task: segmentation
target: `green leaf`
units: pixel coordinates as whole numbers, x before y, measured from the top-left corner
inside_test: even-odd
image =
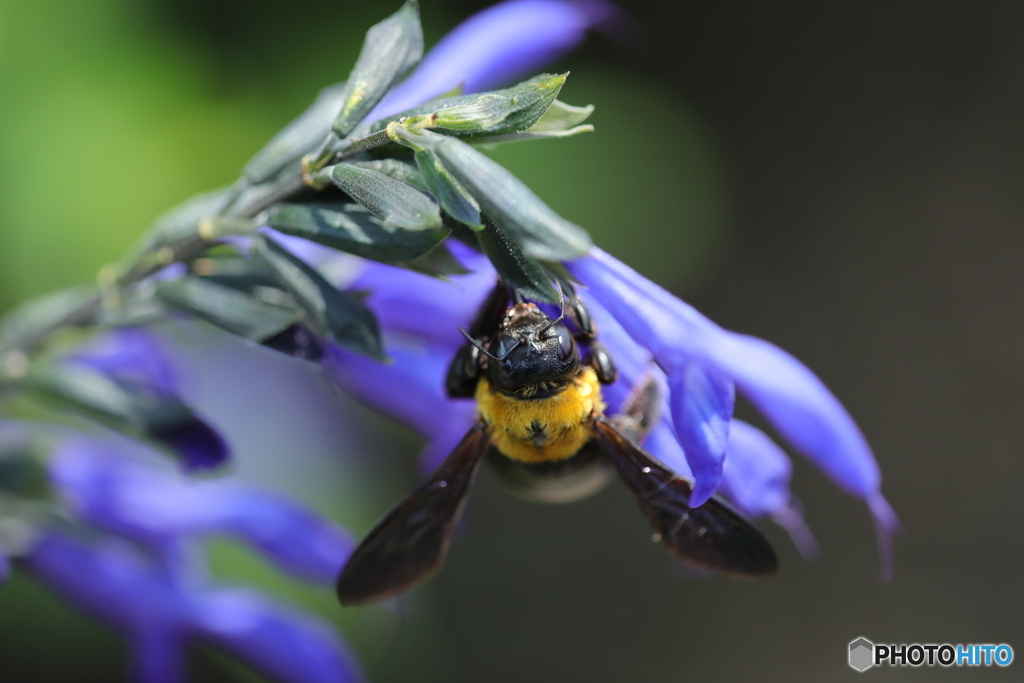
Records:
[[[37,500],[49,497],[52,490],[49,475],[44,462],[49,449],[45,440],[41,438],[35,438],[20,430],[11,430],[9,426],[0,443],[0,497],[11,496],[16,498]],[[10,504],[12,498],[8,497],[4,502]],[[0,541],[4,533],[0,529]],[[9,515],[12,510],[5,510]]]
[[[343,106],[333,125],[333,132],[340,138],[347,136],[384,96],[391,86],[421,60],[423,53],[423,37],[416,0],[408,0],[398,12],[374,26],[368,32],[358,59],[349,77],[342,98]]]
[[[575,107],[555,100],[542,117],[529,128],[520,132],[473,138],[472,143],[477,144],[493,144],[516,141],[536,139],[553,139],[573,136],[585,132],[593,132],[593,125],[581,125],[593,112],[595,106]]]
[[[309,108],[272,138],[248,163],[243,170],[243,175],[250,184],[262,183],[272,178],[287,166],[300,160],[304,155],[314,152],[331,131],[333,122],[340,110],[346,96],[346,83],[338,83],[323,89]]]
[[[557,290],[551,285],[551,277],[541,264],[525,255],[518,245],[492,223],[488,223],[482,230],[476,233],[477,239],[481,249],[491,262],[500,276],[511,288],[520,292],[525,297],[533,300],[559,304],[559,296]]]
[[[378,160],[347,162],[352,166],[367,169],[381,173],[423,192],[427,192],[427,187],[415,164],[393,158],[387,158]]]
[[[155,250],[163,246],[171,246],[193,238],[199,234],[199,226],[204,219],[217,215],[224,207],[230,194],[230,188],[223,188],[195,196],[158,218],[152,226],[142,237],[130,254],[137,254]]]
[[[415,152],[415,159],[429,191],[447,213],[457,220],[476,229],[483,228],[478,203],[442,164],[435,153],[429,150],[424,149]]]
[[[243,291],[210,281],[205,278],[190,275],[160,283],[157,287],[157,296],[171,305],[203,319],[224,330],[254,341],[260,342],[275,335],[297,322],[300,316],[297,310],[264,302]]]
[[[356,296],[336,289],[315,270],[279,245],[264,235],[257,235],[252,242],[252,254],[254,258],[272,272],[279,283],[296,301],[303,309],[307,323],[314,332],[345,347],[384,361],[379,324],[371,310],[361,303]]]
[[[563,132],[578,126],[588,119],[594,110],[594,104],[581,107],[569,105],[556,99],[546,111],[542,117],[529,127],[529,131],[538,133],[557,132]]]
[[[451,230],[442,225],[436,228],[411,230],[379,219],[357,204],[338,202],[316,202],[303,204],[279,204],[268,211],[265,221],[267,225],[287,234],[307,239],[341,251],[389,264],[404,264],[419,258],[429,252],[449,235]]]
[[[8,349],[17,348],[35,336],[39,330],[45,330],[60,325],[73,324],[75,320],[68,320],[91,301],[96,300],[97,287],[88,285],[82,285],[77,287],[53,293],[28,301],[4,316],[0,330],[0,349]]]
[[[424,256],[405,264],[406,268],[432,277],[445,278],[446,276],[466,274],[470,272],[457,260],[448,248],[446,243],[442,242]]]
[[[377,122],[371,127],[371,131],[383,130],[390,121],[405,119],[401,124],[411,129],[427,128],[459,137],[471,139],[521,132],[536,124],[545,114],[554,102],[568,74],[555,75],[543,74],[506,89],[440,99],[408,111]]]
[[[404,183],[380,172],[346,163],[340,163],[330,168],[330,176],[334,184],[382,220],[410,230],[438,228],[442,225],[438,205],[426,195]]]
[[[527,255],[542,260],[569,260],[586,255],[592,245],[589,234],[580,227],[560,217],[541,200],[523,183],[503,167],[462,141],[427,131],[412,131],[414,144],[400,137],[400,143],[432,150],[444,166],[478,202],[484,215],[492,220],[520,245]]]

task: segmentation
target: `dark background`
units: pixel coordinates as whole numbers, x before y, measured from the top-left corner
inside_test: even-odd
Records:
[[[858,420],[881,462],[886,493],[905,526],[896,544],[896,580],[880,584],[871,523],[864,507],[798,460],[793,485],[824,553],[818,562],[805,563],[779,529],[767,529],[781,553],[782,574],[765,584],[679,578],[626,494],[616,486],[575,506],[549,507],[518,502],[486,475],[471,501],[469,527],[441,576],[393,618],[373,610],[340,618],[374,681],[847,680],[858,675],[846,666],[846,643],[861,635],[877,642],[1009,643],[1024,654],[1020,487],[1024,446],[1024,6],[1017,2],[829,2],[629,3],[642,32],[620,44],[597,34],[560,66],[574,71],[561,99],[597,105],[597,134],[495,154],[565,216],[591,229],[597,242],[673,290],[725,327],[767,338],[800,357],[831,387]],[[90,277],[98,265],[122,252],[151,216],[196,191],[230,181],[247,156],[327,83],[344,78],[364,29],[392,8],[339,2],[104,2],[83,27],[69,3],[11,3],[6,15],[45,29],[33,43],[20,31],[0,32],[0,86],[13,97],[0,146],[0,253],[3,302]],[[114,670],[118,640],[69,615],[30,584],[17,582],[0,593],[0,667],[15,666],[21,680],[103,680]],[[337,516],[359,534],[413,483],[415,442],[374,421],[385,436],[345,438],[354,463],[346,474],[372,482],[378,493]],[[863,675],[879,680],[1014,679],[1024,663],[1006,669],[875,669]],[[243,442],[253,416],[230,404],[231,387],[200,378],[195,394]],[[422,9],[429,43],[483,3],[426,1]],[[336,425],[334,397],[320,385],[323,435],[348,435],[364,419],[345,406],[347,431]],[[55,160],[109,170],[85,197]],[[185,344],[200,369],[227,363],[219,341],[204,345],[192,338]],[[98,106],[92,127],[81,123],[96,98],[95,86],[128,96],[116,112]],[[162,166],[160,182],[133,192],[124,170]],[[71,126],[75,149],[24,166]],[[107,126],[164,140],[140,149],[133,138],[92,141]],[[78,635],[100,644],[65,661],[56,653]],[[55,192],[66,196],[68,209],[41,208],[32,198]],[[271,458],[250,435],[242,458]],[[333,612],[325,590],[304,597]],[[216,669],[199,656],[196,670],[216,681]],[[270,397],[260,409],[281,412]],[[82,86],[67,86],[71,68]]]

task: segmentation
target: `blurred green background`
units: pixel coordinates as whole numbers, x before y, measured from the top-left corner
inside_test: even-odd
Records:
[[[877,642],[1006,642],[1023,651],[1024,522],[1019,514],[1024,428],[1024,8],[1017,2],[673,3],[640,0],[627,6],[646,31],[619,45],[598,34],[556,68],[573,71],[561,99],[595,106],[596,135],[503,147],[494,154],[562,214],[588,228],[598,243],[689,300],[722,325],[778,342],[813,367],[856,416],[883,464],[886,492],[907,528],[897,544],[897,580],[879,585],[871,524],[863,508],[798,460],[794,485],[824,551],[820,562],[805,564],[780,530],[767,530],[782,555],[783,573],[771,583],[746,584],[720,580],[680,580],[626,494],[616,486],[581,504],[553,508],[514,501],[485,475],[470,506],[469,528],[441,576],[393,615],[381,610],[341,611],[328,591],[289,583],[228,542],[212,547],[217,574],[261,586],[339,623],[375,681],[843,680],[857,675],[846,666],[846,644],[861,634]],[[327,84],[345,78],[367,27],[392,10],[382,3],[213,0],[0,0],[0,309],[41,292],[91,279],[102,264],[118,257],[155,216],[194,193],[231,182],[247,158]],[[302,497],[360,534],[415,482],[416,438],[339,397],[314,371],[259,350],[245,351],[197,326],[177,332],[189,395],[227,431],[238,452],[239,475]],[[28,581],[16,579],[0,591],[0,679],[20,681],[100,681],[117,677],[123,652],[118,638],[72,612]],[[484,3],[424,0],[422,11],[428,45]],[[965,677],[1010,680],[1015,667],[1005,670],[872,670],[869,676],[891,681]],[[197,681],[251,676],[202,650],[193,658]]]

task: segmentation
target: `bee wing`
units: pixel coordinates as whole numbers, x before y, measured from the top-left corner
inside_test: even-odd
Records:
[[[469,431],[460,443],[424,484],[403,500],[378,523],[354,552],[343,569],[336,586],[337,594],[342,605],[357,605],[379,601],[409,589],[425,581],[440,568],[445,558],[452,534],[464,510],[469,489],[490,443],[486,430],[481,424]]]
[[[770,544],[752,524],[723,501],[715,497],[696,509],[688,504],[692,490],[691,482],[673,473],[656,460],[635,446],[602,417],[594,422],[594,433],[597,441],[615,465],[621,478],[631,491],[656,532],[674,555],[694,566],[740,576],[761,577],[773,575],[777,570],[777,559]]]

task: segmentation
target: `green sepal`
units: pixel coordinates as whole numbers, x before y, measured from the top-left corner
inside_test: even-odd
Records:
[[[46,440],[32,436],[19,430],[8,430],[0,441],[0,498],[7,496],[25,500],[42,500],[50,497],[52,489],[48,472],[44,462],[50,447]],[[4,517],[4,511],[0,508],[0,518]],[[0,541],[4,533],[0,529]],[[9,497],[6,502],[11,502]]]
[[[200,236],[200,225],[204,220],[218,215],[229,200],[232,188],[222,188],[206,193],[196,195],[159,217],[154,223],[142,236],[122,261],[122,270],[126,269],[144,254],[152,254],[164,247],[172,247]]]
[[[404,264],[405,268],[433,277],[444,279],[451,275],[462,275],[470,272],[457,260],[448,248],[446,242],[442,242],[424,256]]]
[[[559,303],[558,291],[551,285],[551,277],[543,265],[525,255],[516,242],[512,240],[497,226],[488,222],[481,231],[476,232],[476,237],[482,251],[488,258],[506,284],[514,290],[518,291],[527,299],[552,303]]]
[[[376,122],[371,127],[372,132],[384,130],[389,122],[404,119],[401,124],[411,129],[424,128],[466,139],[471,139],[517,133],[528,129],[542,119],[555,100],[568,74],[542,74],[505,89],[439,99],[421,106]]]
[[[386,360],[382,346],[380,327],[372,311],[362,303],[356,295],[336,289],[313,268],[264,235],[257,235],[252,242],[251,252],[254,258],[271,272],[282,288],[292,296],[305,313],[305,322],[316,334],[347,348],[380,360]]]
[[[372,170],[390,177],[423,192],[427,192],[427,187],[416,165],[399,159],[389,158],[375,160],[347,162],[351,166]]]
[[[29,301],[16,308],[4,316],[0,328],[0,350],[17,348],[36,336],[37,332],[59,326],[71,325],[79,321],[71,319],[88,302],[96,299],[97,287],[88,285],[81,285],[73,288],[48,294]],[[82,323],[89,322],[83,319]]]
[[[281,232],[309,240],[348,253],[389,264],[406,264],[427,254],[449,235],[450,229],[442,225],[426,229],[409,229],[379,219],[359,204],[339,202],[316,202],[303,204],[278,204],[267,212],[265,223]]]
[[[396,13],[374,26],[368,31],[358,59],[348,79],[341,99],[342,107],[332,126],[333,132],[340,138],[346,137],[383,97],[394,84],[422,59],[423,51],[423,39],[417,0],[408,0]]]
[[[286,329],[299,320],[300,314],[296,309],[261,301],[249,293],[195,275],[189,275],[160,283],[156,290],[157,296],[171,306],[189,313],[233,334],[258,342],[265,340]]]
[[[434,229],[441,226],[440,211],[438,205],[425,194],[402,182],[382,173],[367,168],[345,163],[340,163],[324,171],[330,171],[330,177],[334,184],[382,220],[407,229],[414,230]]]
[[[274,177],[285,167],[298,161],[305,155],[314,152],[331,131],[334,118],[340,109],[346,95],[346,82],[330,85],[323,89],[309,108],[273,137],[246,165],[242,174],[249,184],[260,184]]]
[[[475,144],[493,144],[538,139],[553,139],[570,137],[587,132],[593,132],[594,126],[587,124],[581,125],[593,112],[595,106],[577,107],[555,100],[542,117],[528,129],[519,132],[481,137],[476,137],[471,141]]]
[[[388,128],[389,135],[402,141],[402,143],[414,150],[414,157],[422,179],[428,191],[449,216],[477,230],[483,227],[478,203],[441,163],[434,152],[417,144],[418,132],[413,132],[401,125],[395,125]]]
[[[592,246],[589,234],[582,228],[560,217],[516,177],[497,163],[467,144],[454,138],[420,130],[396,135],[397,140],[411,147],[427,149],[435,153],[442,164],[478,202],[484,215],[492,220],[520,245],[527,255],[542,260],[569,260],[586,255]]]

